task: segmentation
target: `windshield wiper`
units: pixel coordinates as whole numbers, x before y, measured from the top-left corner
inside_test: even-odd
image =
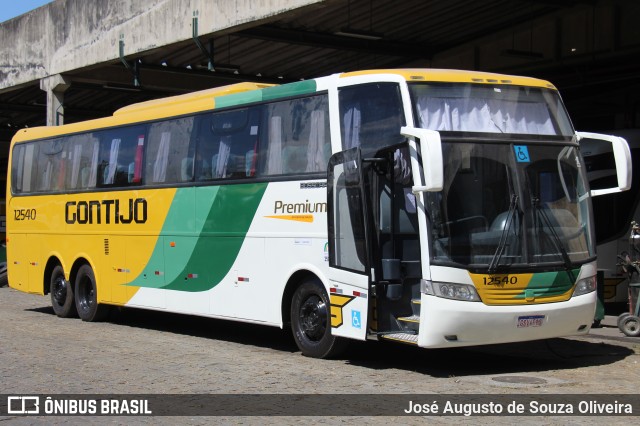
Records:
[[[495,272],[499,264],[500,260],[503,255],[506,248],[508,236],[509,231],[513,222],[515,222],[515,215],[517,211],[519,196],[515,194],[512,194],[508,212],[507,216],[497,248],[491,261],[488,268],[488,273],[491,274]]]
[[[544,210],[540,205],[540,200],[536,197],[532,197],[532,204],[535,210],[539,215],[542,219],[546,226],[549,230],[552,238],[550,238],[557,251],[559,252],[564,262],[567,273],[570,278],[572,283],[576,282],[572,270],[572,264],[568,254],[562,243],[562,241],[555,230],[548,216]]]

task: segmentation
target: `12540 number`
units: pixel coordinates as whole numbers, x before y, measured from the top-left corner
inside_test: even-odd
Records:
[[[18,209],[14,210],[14,212],[15,217],[13,218],[17,221],[30,220],[35,220],[37,214],[36,209]]]
[[[491,286],[499,286],[511,284],[512,285],[516,285],[518,282],[518,277],[514,275],[513,276],[507,275],[495,275],[491,276],[483,276],[484,285]]]

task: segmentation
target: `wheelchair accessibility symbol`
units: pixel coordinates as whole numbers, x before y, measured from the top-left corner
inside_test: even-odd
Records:
[[[360,329],[361,327],[361,312],[359,311],[352,310],[352,327]]]
[[[530,159],[527,146],[521,146],[516,145],[514,148],[517,162],[530,162]]]

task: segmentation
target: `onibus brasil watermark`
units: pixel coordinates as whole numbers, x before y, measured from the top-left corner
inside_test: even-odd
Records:
[[[60,415],[147,415],[153,414],[149,407],[149,402],[145,399],[57,399],[46,397],[42,402],[40,396],[9,396],[7,399],[7,414],[37,414]]]

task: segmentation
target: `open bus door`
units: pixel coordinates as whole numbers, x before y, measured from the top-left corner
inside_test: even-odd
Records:
[[[416,150],[415,142],[410,141],[382,148],[364,158],[359,147],[337,153],[329,160],[328,191],[329,271],[332,329],[333,335],[364,339],[369,335],[416,344],[419,330],[420,281],[426,276],[423,269],[428,269],[422,248],[427,244],[426,225],[420,227],[420,221],[424,222],[424,212],[418,204],[414,192],[441,190],[441,155],[439,136],[417,129],[402,128],[409,135],[423,140],[422,155],[429,159],[433,176],[427,176],[423,185],[416,186],[411,172],[419,168],[417,159],[409,153]]]
[[[331,329],[333,335],[353,338],[362,340],[366,339],[369,311],[370,287],[371,283],[369,222],[366,208],[361,153],[359,148],[353,148],[336,154],[330,158],[327,188],[328,192],[329,270],[329,294],[331,305]]]

